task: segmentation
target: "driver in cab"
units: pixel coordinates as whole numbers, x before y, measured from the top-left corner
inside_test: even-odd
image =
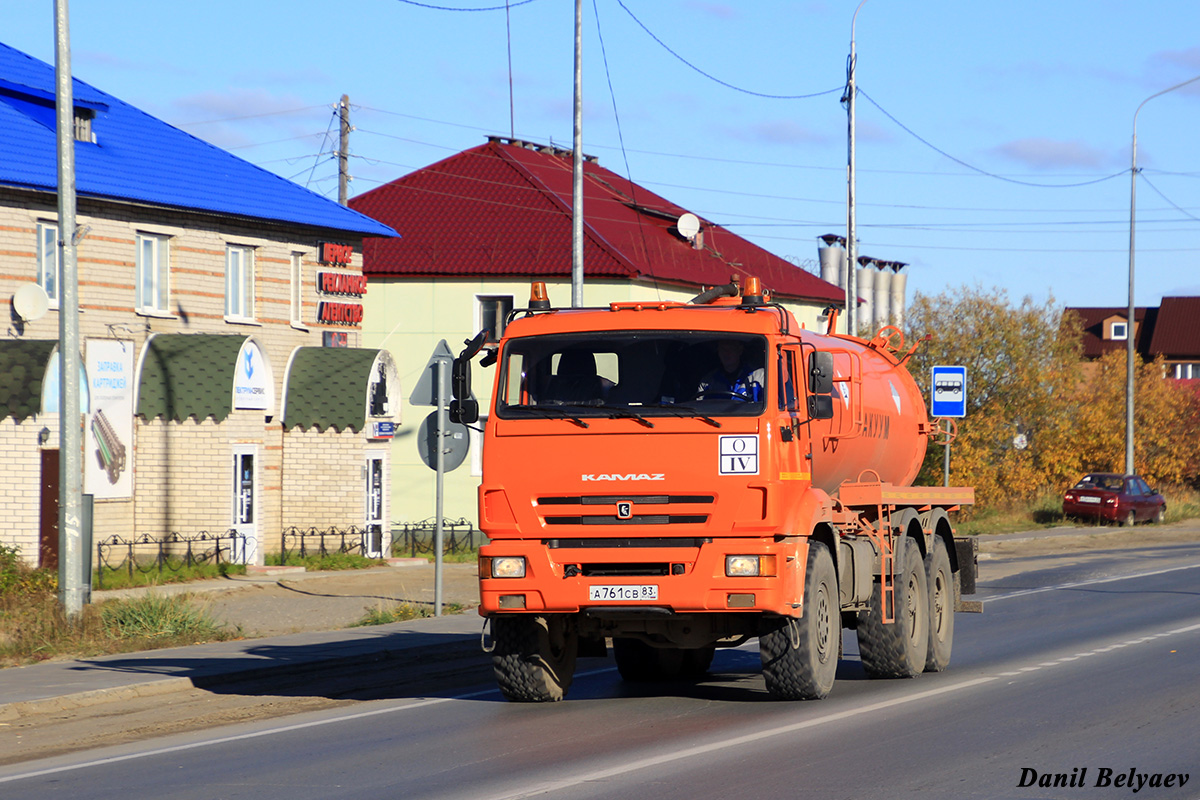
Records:
[[[756,402],[762,399],[765,372],[763,368],[744,363],[745,347],[743,342],[731,339],[719,341],[717,348],[718,365],[701,379],[696,394],[696,399],[732,399],[745,402]]]

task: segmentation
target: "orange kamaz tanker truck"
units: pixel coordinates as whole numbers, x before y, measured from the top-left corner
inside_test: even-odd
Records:
[[[974,501],[971,487],[912,487],[930,438],[939,433],[907,368],[899,330],[886,329],[873,339],[807,331],[748,278],[743,292],[734,284],[708,291],[689,302],[618,303],[591,309],[553,308],[537,283],[528,309],[519,309],[481,362],[498,370],[485,432],[478,518],[489,543],[479,550],[480,611],[490,626],[489,644],[499,687],[510,701],[554,701],[568,692],[578,656],[605,656],[610,643],[623,680],[655,681],[703,675],[718,647],[735,647],[757,636],[767,691],[777,699],[816,699],[828,695],[834,683],[844,628],[856,630],[863,667],[871,677],[909,677],[946,668],[951,656],[955,610],[968,610],[959,595],[974,592],[975,558],[971,541],[954,539],[950,513]],[[451,418],[472,423],[479,412],[470,395],[470,360],[483,346],[481,333],[454,362]]]

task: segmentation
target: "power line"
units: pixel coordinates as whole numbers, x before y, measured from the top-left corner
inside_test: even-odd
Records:
[[[826,95],[841,91],[843,87],[839,86],[832,89],[803,95],[781,95],[764,93],[739,87],[718,78],[700,68],[686,59],[670,47],[647,27],[625,4],[622,0],[617,0],[618,4],[634,21],[644,31],[660,46],[686,66],[701,75],[718,84],[735,91],[762,98],[788,100],[808,99]]]
[[[398,0],[398,2],[431,10],[458,12],[483,12],[490,11],[505,10],[510,7],[516,7],[528,4],[536,0],[523,0],[500,6],[481,7],[473,8],[442,6],[420,2],[416,0]]]
[[[1068,184],[1048,184],[1031,182],[1013,179],[981,169],[960,159],[937,147],[905,125],[881,106],[862,89],[858,88],[858,92],[894,123],[914,138],[929,148],[946,158],[966,168],[985,176],[1020,185],[1038,188],[1074,188],[1091,185],[1106,181],[1124,174],[1125,170],[1100,178],[1083,182]]]

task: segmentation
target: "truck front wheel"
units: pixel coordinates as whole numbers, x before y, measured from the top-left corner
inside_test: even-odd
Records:
[[[836,675],[841,634],[839,594],[831,556],[823,543],[811,542],[809,548],[804,587],[803,616],[799,619],[787,617],[770,620],[758,639],[767,692],[775,699],[800,700],[825,698],[832,689]]]
[[[494,649],[492,655],[494,674],[505,699],[522,702],[546,702],[563,700],[572,681],[578,652],[578,632],[572,620],[564,615],[535,616],[530,614],[492,617],[491,626]]]

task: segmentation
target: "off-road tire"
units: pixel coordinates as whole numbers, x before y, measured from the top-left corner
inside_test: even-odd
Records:
[[[925,665],[925,672],[941,672],[949,665],[953,643],[955,614],[955,597],[954,578],[944,540],[935,535],[931,549],[925,559],[926,578],[929,592],[929,642]]]
[[[563,700],[571,684],[577,658],[578,633],[570,618],[560,615],[540,616],[522,615],[492,617],[491,629],[494,646],[492,657],[494,673],[501,692],[507,700],[522,702],[547,702]]]
[[[825,545],[813,541],[809,547],[804,586],[803,615],[800,619],[785,617],[767,621],[759,637],[759,648],[767,691],[775,700],[807,700],[824,698],[831,692],[836,675],[841,635],[840,599],[832,559]]]
[[[875,583],[868,612],[859,612],[858,637],[861,660],[869,678],[914,678],[924,670],[929,642],[928,594],[925,569],[916,542],[907,536],[897,542],[896,560],[898,567],[895,588],[895,622],[883,624],[881,582]]]

